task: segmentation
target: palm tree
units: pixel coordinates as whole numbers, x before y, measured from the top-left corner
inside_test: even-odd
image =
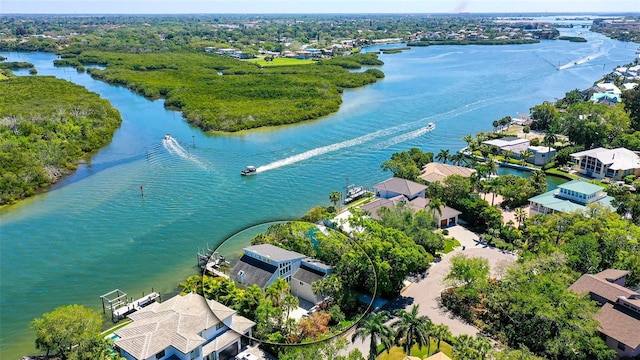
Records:
[[[459,166],[462,164],[460,163],[466,162],[466,156],[461,153],[456,153],[452,155],[450,159],[452,163],[453,164]]]
[[[489,160],[489,161],[485,163],[486,166],[487,174],[485,174],[489,176],[493,175],[497,175],[499,167],[499,165],[496,161],[492,160]]]
[[[332,191],[329,195],[330,202],[331,201],[334,205],[334,207],[337,207],[337,204],[340,200],[342,196],[341,192],[337,191]]]
[[[400,309],[395,312],[395,315],[400,319],[392,324],[392,326],[396,331],[396,342],[401,343],[406,354],[411,356],[411,349],[415,343],[420,350],[426,344],[428,347],[428,353],[430,353],[430,341],[431,329],[433,325],[430,319],[426,315],[419,316],[419,305],[414,305],[409,313],[405,309]]]
[[[527,149],[520,152],[520,156],[522,160],[523,164],[524,165],[526,166],[527,159],[532,156],[534,155],[533,152]]]
[[[526,211],[522,208],[516,208],[514,212],[515,219],[518,221],[519,227],[524,224],[525,221],[527,217],[527,215]]]
[[[543,140],[543,144],[548,146],[548,151],[550,152],[551,145],[555,144],[558,140],[558,137],[556,133],[550,129],[546,132],[544,139]]]
[[[389,314],[386,310],[379,312],[370,314],[359,322],[351,339],[352,342],[359,338],[365,341],[369,336],[370,340],[369,355],[368,360],[375,360],[377,356],[378,344],[378,340],[388,352],[392,345],[393,330],[384,323],[389,319]]]
[[[492,348],[493,347],[489,339],[483,336],[478,336],[477,338],[476,336],[474,348],[476,350],[478,357],[478,359],[485,359],[488,353]]]
[[[501,183],[499,178],[490,178],[486,183],[490,192],[492,193],[492,199],[491,206],[494,206],[494,202],[496,193],[499,190]]]
[[[455,339],[453,346],[453,354],[454,358],[459,359],[471,359],[476,358],[478,353],[476,349],[476,342],[474,338],[466,334],[462,334]]]
[[[433,213],[433,214],[437,221],[441,215],[442,217],[442,208],[444,207],[444,203],[440,199],[436,198],[431,198],[426,206],[426,207],[430,209]],[[436,211],[440,216],[436,217]]]
[[[474,139],[473,138],[471,135],[467,135],[462,138],[462,139],[466,144],[467,142],[467,147],[469,148]]]
[[[436,159],[440,161],[445,164],[447,163],[447,162],[450,158],[450,153],[448,149],[441,149],[437,155],[436,154]]]
[[[500,126],[500,122],[498,120],[494,120],[496,121],[493,121],[492,125],[493,125],[494,132],[497,132],[497,128]]]
[[[282,302],[283,296],[289,295],[290,285],[283,279],[279,277],[275,282],[265,288],[265,297],[271,299],[274,307],[280,307]]]
[[[288,318],[291,311],[295,309],[299,306],[299,300],[296,296],[290,295],[286,295],[283,300],[282,302],[282,306],[286,315],[286,318]]]
[[[452,337],[452,334],[448,326],[444,324],[438,324],[433,327],[433,328],[431,332],[431,335],[437,339],[437,350],[440,351],[440,347],[442,339],[448,339]]]

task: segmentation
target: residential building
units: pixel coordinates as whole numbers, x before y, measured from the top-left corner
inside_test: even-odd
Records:
[[[443,182],[446,177],[453,175],[458,175],[467,178],[473,175],[477,171],[474,169],[435,162],[432,162],[427,164],[423,167],[421,175],[419,177],[428,183],[439,182]]]
[[[384,181],[374,186],[376,193],[376,197],[386,199],[394,198],[399,195],[404,195],[408,200],[412,200],[418,197],[425,197],[426,186],[412,181],[394,177]]]
[[[315,281],[332,273],[333,267],[315,259],[309,258],[303,254],[283,249],[272,244],[262,244],[245,247],[242,256],[232,268],[230,276],[237,283],[247,286],[255,284],[263,289],[280,278],[284,279],[291,287],[291,293],[304,300],[309,301],[315,304],[323,300],[311,291],[311,284]]]
[[[614,180],[622,180],[625,176],[630,175],[640,176],[640,156],[634,152],[625,148],[607,149],[599,147],[594,149],[579,152],[571,154],[575,164],[573,169],[581,174],[598,179],[608,178]]]
[[[611,83],[608,83],[602,82],[600,83],[596,83],[597,87],[604,89],[606,93],[615,94],[619,95],[620,93],[621,95],[621,91],[615,84]]]
[[[429,206],[430,199],[425,198],[425,192],[426,186],[408,180],[397,178],[392,178],[373,187],[376,189],[376,200],[361,206],[362,209],[370,213],[371,218],[378,220],[381,219],[377,212],[382,208],[392,208],[396,206],[400,203],[415,212],[422,210],[430,211]],[[437,221],[438,227],[441,228],[457,225],[461,212],[448,206],[441,207],[439,212],[434,209],[434,215]]]
[[[546,146],[529,146],[528,150],[534,154],[529,158],[527,160],[535,165],[541,166],[546,164],[551,161],[556,154],[557,153],[555,148]]]
[[[524,139],[516,137],[504,137],[502,138],[484,141],[482,143],[495,147],[502,151],[508,151],[513,153],[518,154],[523,151],[528,149],[530,145],[530,141],[528,139]]]
[[[182,296],[178,295],[161,303],[154,303],[128,316],[133,322],[113,332],[118,338],[113,342],[119,355],[129,360],[166,360],[223,360],[232,359],[249,342],[254,322],[236,314],[236,311],[212,300],[207,300],[201,295],[192,293]]]
[[[579,293],[589,293],[591,300],[595,301],[600,307],[600,311],[594,317],[600,323],[599,330],[603,339],[608,347],[616,351],[618,357],[624,357],[631,358],[640,356],[640,293],[624,287],[625,281],[628,271],[612,269],[608,269],[594,275],[585,274],[569,287],[569,290]]]
[[[529,199],[530,207],[530,215],[541,214],[546,214],[558,212],[567,213],[579,210],[584,210],[588,204],[598,203],[611,208],[611,203],[612,197],[607,195],[602,187],[584,181],[576,180],[559,185],[557,189],[538,195]]]
[[[621,95],[619,94],[615,94],[604,92],[597,92],[599,93],[595,93],[590,97],[589,101],[596,104],[603,104],[611,106],[621,102]]]

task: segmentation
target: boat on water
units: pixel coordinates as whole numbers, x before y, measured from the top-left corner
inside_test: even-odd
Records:
[[[363,197],[368,194],[368,191],[363,187],[359,186],[349,185],[347,188],[346,195],[344,200],[344,204],[348,204]]]
[[[172,137],[171,136],[168,132],[167,134],[165,134],[164,140],[171,140]]]
[[[246,176],[255,175],[257,172],[257,170],[255,166],[248,165],[244,170],[241,170],[241,174],[242,176]]]
[[[428,122],[427,129],[429,131],[431,131],[435,129],[435,124],[431,122],[429,124]]]

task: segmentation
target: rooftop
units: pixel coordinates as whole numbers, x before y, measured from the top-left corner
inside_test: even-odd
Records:
[[[577,192],[581,194],[593,194],[604,190],[604,188],[594,184],[585,181],[577,180],[573,180],[559,185],[558,188],[564,189]]]
[[[569,287],[569,289],[577,293],[584,293],[589,292],[604,298],[610,302],[615,303],[617,302],[619,295],[627,298],[632,297],[637,297],[638,293],[622,286],[608,281],[598,277],[597,275],[585,274]]]
[[[417,194],[426,189],[426,186],[409,180],[394,177],[380,183],[374,186],[375,189],[380,190],[384,190],[404,195],[411,196]]]
[[[183,353],[189,353],[207,341],[197,334],[216,325],[222,320],[229,318],[236,319],[248,329],[255,324],[249,320],[240,316],[235,316],[235,311],[223,305],[212,300],[207,300],[199,294],[191,293],[183,296],[178,295],[162,303],[154,303],[130,315],[133,322],[114,332],[121,338],[114,341],[117,346],[138,359],[146,359],[169,347],[173,347]]]
[[[598,159],[602,164],[609,165],[609,169],[614,170],[619,170],[636,169],[640,168],[640,157],[632,151],[625,148],[607,149],[599,147],[594,149],[584,151],[571,154],[571,157],[576,158],[580,158],[586,156],[592,157]]]
[[[245,249],[249,251],[262,256],[273,260],[278,262],[290,260],[297,259],[305,258],[307,256],[302,254],[284,249],[271,244],[260,244],[246,247]]]
[[[265,287],[277,269],[275,265],[268,264],[244,254],[237,263],[236,263],[231,271],[230,276],[236,281],[240,283],[238,273],[243,270],[244,274],[244,281],[240,282],[245,285],[250,285],[255,284],[261,288]]]
[[[610,337],[634,349],[640,347],[640,314],[631,311],[617,304],[606,303],[594,318],[600,322],[600,331]]]
[[[465,177],[469,177],[477,171],[469,168],[434,162],[432,162],[425,165],[422,170],[420,177],[422,179],[429,183],[438,181],[441,182],[449,176],[454,175],[459,175]]]

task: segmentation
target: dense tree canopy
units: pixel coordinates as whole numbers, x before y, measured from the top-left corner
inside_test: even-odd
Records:
[[[382,65],[374,53],[354,55],[345,60],[333,59],[307,65],[268,67],[262,68],[256,64],[233,59],[228,57],[204,53],[159,53],[145,54],[87,51],[72,59],[66,58],[64,63],[98,64],[105,65],[106,69],[89,69],[90,74],[95,78],[127,87],[145,96],[153,98],[165,98],[165,106],[180,109],[188,121],[206,131],[235,131],[270,125],[280,125],[315,119],[339,110],[342,89],[358,87],[373,83],[385,76],[380,70],[371,69],[361,72],[348,72],[352,68],[367,65]]]
[[[50,77],[32,76],[28,77],[12,77],[2,81],[2,91],[0,91],[0,204],[8,203],[32,195],[40,188],[55,182],[60,176],[75,169],[77,161],[86,155],[107,144],[111,139],[121,120],[120,113],[105,100],[81,87],[68,82]]]
[[[102,316],[98,313],[80,305],[65,305],[57,308],[39,318],[33,319],[32,326],[36,333],[36,347],[45,352],[47,358],[52,355],[64,360],[69,359],[89,359],[104,360],[113,358],[108,343],[101,335]]]

